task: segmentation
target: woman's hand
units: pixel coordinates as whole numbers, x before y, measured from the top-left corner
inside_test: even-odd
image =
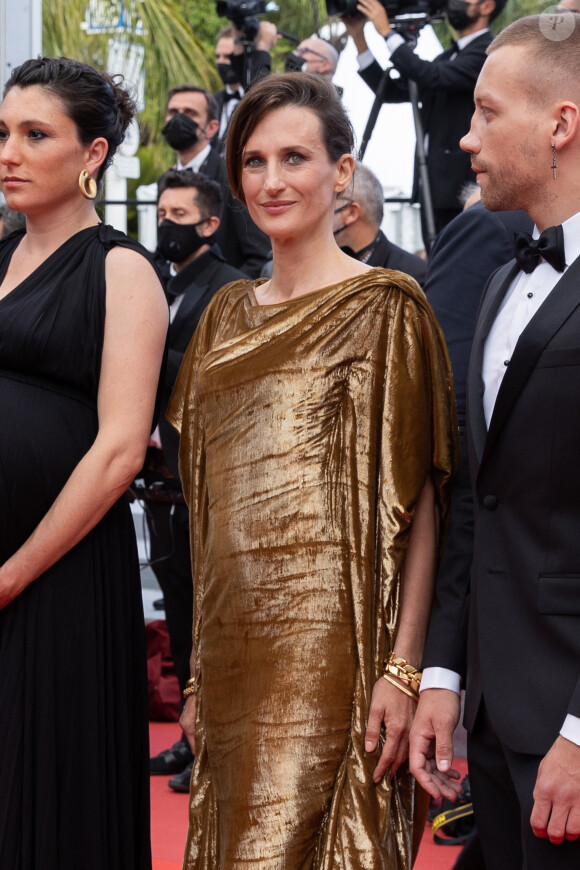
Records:
[[[196,696],[193,694],[187,698],[180,717],[180,725],[187,739],[192,752],[195,756],[195,731],[196,709]]]
[[[409,755],[409,734],[417,706],[416,702],[381,677],[374,684],[365,737],[365,751],[372,752],[376,747],[380,736],[381,724],[385,726],[385,741],[381,755],[373,775],[374,782],[378,783],[387,772],[390,779]]]

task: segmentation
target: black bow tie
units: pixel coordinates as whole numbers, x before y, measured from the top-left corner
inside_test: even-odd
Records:
[[[234,92],[230,92],[225,89],[224,96],[224,104],[228,102],[233,99],[240,100],[242,99],[242,94],[238,89]]]
[[[536,241],[527,233],[514,233],[515,257],[520,268],[527,274],[532,273],[542,258],[551,265],[557,272],[563,272],[565,265],[564,237],[562,226],[550,227],[543,231]]]

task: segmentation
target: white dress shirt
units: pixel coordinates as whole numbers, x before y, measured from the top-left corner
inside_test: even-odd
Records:
[[[184,165],[178,160],[176,166],[177,170],[191,169],[197,173],[211,150],[211,145],[207,144],[194,158]]]
[[[542,259],[533,272],[527,274],[521,271],[516,275],[503,300],[485,342],[482,371],[484,386],[483,404],[486,423],[488,429],[502,380],[520,335],[563,275]],[[460,693],[460,675],[446,668],[433,667],[424,669],[420,691],[432,688],[444,688]],[[562,223],[566,261],[565,272],[570,264],[580,256],[580,212]],[[560,731],[561,735],[580,746],[580,718],[568,713]],[[533,239],[539,238],[539,230],[534,226]]]
[[[385,43],[390,57],[399,46],[405,44],[406,41],[400,33],[392,32],[385,37]],[[369,48],[365,51],[357,56],[358,66],[361,71],[369,67],[375,59]],[[461,38],[457,40],[457,46],[458,50],[463,50],[469,43],[483,34],[487,29],[487,27],[474,33]],[[457,52],[455,52],[450,59],[454,58]]]

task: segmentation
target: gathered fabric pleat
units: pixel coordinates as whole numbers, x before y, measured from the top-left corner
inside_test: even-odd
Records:
[[[364,735],[372,688],[398,629],[402,567],[418,496],[430,474],[444,528],[448,487],[457,451],[452,383],[444,340],[419,286],[404,274],[376,268],[358,277],[277,305],[258,306],[251,282],[236,282],[221,290],[208,307],[182,366],[167,416],[181,432],[180,469],[190,510],[194,579],[194,638],[197,688],[196,755],[190,804],[190,826],[184,866],[187,870],[258,868],[262,870],[365,870],[410,868],[424,826],[426,801],[404,766],[393,779],[375,785],[371,777],[380,752],[364,752]]]

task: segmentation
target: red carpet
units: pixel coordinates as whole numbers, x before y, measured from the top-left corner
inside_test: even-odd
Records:
[[[167,786],[167,777],[152,776],[151,781],[152,846],[153,862],[153,870],[181,870],[187,830],[188,795],[175,793]],[[438,846],[434,844],[430,827],[426,827],[418,859],[413,870],[451,870],[459,852],[459,847]],[[180,736],[180,730],[177,723],[150,722],[151,754],[155,754],[173,744]],[[463,765],[459,768],[464,772]]]

